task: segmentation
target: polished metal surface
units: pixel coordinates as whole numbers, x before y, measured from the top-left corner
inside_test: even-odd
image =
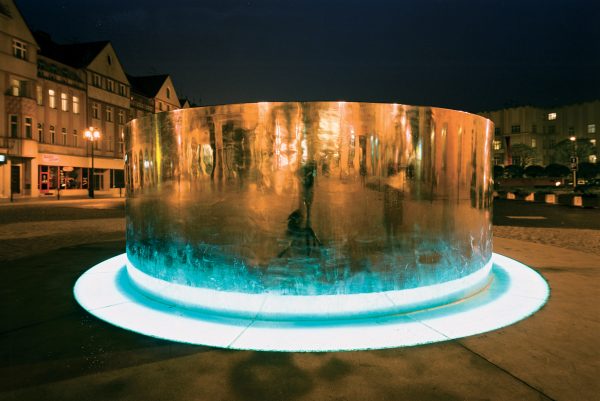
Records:
[[[493,124],[483,117],[446,109],[389,104],[337,102],[302,102],[274,103],[264,102],[183,109],[137,119],[128,124],[126,134],[127,226],[127,256],[132,265],[146,274],[173,283],[228,292],[304,295],[350,294],[409,289],[460,279],[484,267],[491,259],[491,171],[490,152]]]

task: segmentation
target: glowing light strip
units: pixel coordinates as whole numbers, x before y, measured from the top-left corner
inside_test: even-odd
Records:
[[[226,317],[170,306],[143,295],[130,283],[123,254],[96,265],[81,276],[74,287],[74,295],[81,306],[100,319],[122,328],[161,339],[225,348],[278,351],[327,351],[373,349],[409,346],[453,339],[478,334],[507,326],[525,318],[539,310],[547,301],[549,294],[548,285],[540,275],[525,265],[494,253],[490,287],[460,302],[432,309],[376,318],[354,319],[327,321],[264,321]]]
[[[127,271],[132,282],[143,292],[165,303],[191,309],[197,309],[206,313],[264,320],[303,319],[309,320],[322,319],[352,318],[400,313],[439,306],[467,297],[479,291],[489,283],[489,276],[492,266],[491,260],[479,270],[464,277],[438,284],[409,289],[381,292],[349,294],[299,296],[293,295],[282,295],[269,293],[259,294],[236,292],[227,292],[189,286],[165,281],[146,274],[135,267],[130,261],[126,259]]]

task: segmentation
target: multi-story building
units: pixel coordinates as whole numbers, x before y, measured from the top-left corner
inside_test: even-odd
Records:
[[[176,94],[172,80],[170,76],[166,75],[140,76],[134,76],[128,75],[127,77],[131,85],[131,118],[133,119],[145,116],[150,114],[173,110],[181,108],[180,102]]]
[[[54,43],[46,33],[32,34],[13,1],[3,1],[0,7],[0,197],[51,195],[63,190],[63,195],[86,194],[89,186],[92,163],[91,146],[94,146],[95,190],[117,193],[123,184],[123,133],[130,107],[129,82],[110,42],[98,42],[64,45]],[[100,140],[90,143],[83,134],[89,126],[100,132]]]
[[[588,149],[584,159],[579,162],[587,162],[596,163],[598,159],[598,145],[600,141],[600,100],[549,108],[540,108],[529,106],[516,107],[481,113],[485,117],[493,121],[495,125],[495,132],[493,145],[494,163],[498,165],[514,165],[565,163],[559,156],[560,145],[568,144],[570,139],[575,153],[577,146]]]
[[[13,1],[0,3],[0,198],[7,198],[13,194],[26,195],[34,194],[37,183],[35,176],[37,169],[35,162],[37,155],[37,142],[34,136],[34,130],[39,122],[37,118],[36,92],[37,70],[37,53],[38,45]]]
[[[42,192],[64,189],[73,193],[77,190],[86,191],[90,182],[91,160],[90,156],[92,144],[94,148],[94,182],[95,190],[111,191],[123,186],[123,133],[129,111],[129,82],[110,42],[106,41],[64,45],[53,42],[47,34],[36,33],[36,38],[40,47],[40,59],[44,60],[44,64],[38,63],[39,78],[48,89],[43,88],[43,93],[49,95],[48,104],[44,105],[45,126],[46,134],[44,138],[49,145],[40,146],[41,157],[39,171],[41,180],[47,176],[50,184],[39,186]],[[100,131],[100,140],[91,143],[82,135],[89,126]],[[45,73],[49,64],[52,71],[60,71],[62,75]],[[50,98],[51,93],[56,93],[56,102]],[[65,79],[65,75],[69,75],[70,79]]]

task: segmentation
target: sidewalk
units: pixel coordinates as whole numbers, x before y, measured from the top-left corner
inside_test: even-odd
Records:
[[[369,351],[332,353],[274,353],[224,350],[162,341],[126,331],[97,320],[78,307],[72,297],[72,286],[79,275],[96,263],[123,251],[123,239],[111,242],[89,242],[3,263],[4,284],[1,288],[6,307],[0,310],[0,400],[174,400],[404,400],[598,400],[600,367],[600,316],[598,283],[600,279],[600,255],[510,238],[495,236],[494,251],[523,262],[537,270],[551,285],[551,297],[545,307],[525,320],[504,328],[472,337],[416,347]],[[571,230],[568,235],[588,236],[588,230]],[[506,236],[522,231],[507,227]],[[553,242],[552,235],[539,241]],[[534,235],[545,235],[544,229]]]
[[[57,203],[65,203],[82,202],[100,200],[125,200],[125,193],[123,190],[122,196],[111,194],[96,193],[94,198],[90,198],[86,195],[66,196],[61,195],[60,200],[56,195],[40,197],[14,197],[12,203],[9,198],[0,198],[0,207],[4,206],[19,205],[35,205]]]

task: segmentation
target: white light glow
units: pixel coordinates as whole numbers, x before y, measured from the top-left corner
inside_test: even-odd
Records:
[[[260,320],[256,318],[235,318],[204,313],[200,311],[176,307],[149,298],[133,286],[125,266],[127,257],[123,254],[96,265],[81,276],[74,287],[74,295],[81,306],[97,317],[119,327],[143,334],[167,340],[225,348],[278,351],[328,351],[374,349],[407,346],[443,341],[478,334],[507,326],[525,318],[534,313],[544,305],[549,295],[548,285],[538,273],[524,265],[501,255],[494,254],[490,285],[484,290],[461,301],[435,308],[377,317],[327,320]]]

